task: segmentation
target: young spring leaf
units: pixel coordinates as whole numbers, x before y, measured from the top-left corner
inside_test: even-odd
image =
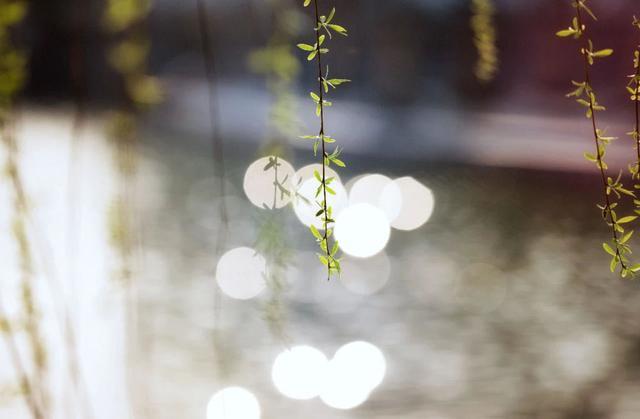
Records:
[[[603,243],[602,245],[604,250],[609,254],[612,256],[616,256],[616,253],[611,247],[608,243]]]

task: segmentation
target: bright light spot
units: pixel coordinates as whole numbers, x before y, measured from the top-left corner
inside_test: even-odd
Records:
[[[277,179],[287,191],[291,191],[292,180],[295,174],[295,170],[288,162],[281,158],[277,158],[278,167],[273,166],[266,170],[265,169],[273,156],[269,156],[257,160],[248,167],[245,173],[243,187],[246,195],[251,202],[258,207],[263,208],[280,208],[288,204],[291,199],[291,195],[283,194],[274,184],[277,169]]]
[[[386,215],[390,223],[397,218],[400,213],[402,206],[402,196],[401,191],[397,184],[387,177],[379,174],[370,174],[362,177],[354,183],[349,193],[349,203],[352,205],[360,203],[368,203],[382,210]]]
[[[298,194],[305,198],[308,202],[300,198],[294,201],[294,211],[299,220],[306,226],[314,225],[319,229],[323,228],[321,219],[315,215],[320,207],[315,201],[322,201],[322,195],[316,197],[316,192],[320,184],[314,177],[304,180],[298,190]],[[348,200],[347,193],[340,181],[337,179],[329,185],[336,193],[336,195],[327,194],[327,204],[332,207],[334,220],[347,205]]]
[[[335,231],[336,238],[340,244],[340,248],[346,253],[352,256],[364,258],[372,256],[383,250],[389,240],[390,230],[388,219],[383,211],[369,204],[361,203],[349,207],[343,210],[336,218]]]
[[[385,252],[380,252],[379,254],[367,259],[354,258],[346,256],[341,262],[342,275],[340,277],[340,283],[344,285],[348,290],[356,294],[363,295],[371,295],[382,289],[389,279],[391,270],[391,265],[388,257]]]
[[[358,378],[358,382],[363,386],[372,390],[382,382],[386,372],[386,362],[382,351],[372,344],[364,341],[355,341],[341,347],[336,353],[332,361],[350,370],[351,373]]]
[[[327,385],[320,395],[321,400],[327,405],[336,409],[341,409],[345,410],[354,408],[365,402],[369,398],[370,391],[365,388],[355,386],[353,377],[346,371],[332,362],[330,362],[327,372]]]
[[[216,279],[219,286],[226,295],[232,298],[244,300],[252,298],[258,295],[265,287],[265,282],[263,277],[266,267],[266,262],[264,258],[253,249],[245,247],[238,247],[227,252],[221,257],[217,265],[216,272]]]
[[[277,389],[284,395],[292,399],[307,400],[318,396],[323,386],[324,380],[326,373],[328,360],[324,354],[315,348],[308,346],[297,346],[281,353],[274,362],[272,370],[272,380]]]
[[[347,344],[340,348],[329,363],[324,389],[320,395],[323,402],[332,407],[339,409],[350,409],[358,406],[366,401],[371,393],[382,381],[386,372],[386,363],[383,353],[375,346],[366,342],[359,341]]]
[[[207,419],[259,419],[261,416],[261,411],[259,403],[255,396],[249,391],[240,387],[228,387],[214,394],[207,405]]]
[[[403,177],[392,181],[400,190],[402,198],[402,206],[398,215],[391,224],[394,228],[401,230],[413,230],[418,228],[428,221],[432,214],[434,207],[434,196],[430,189],[425,186],[412,177]]]

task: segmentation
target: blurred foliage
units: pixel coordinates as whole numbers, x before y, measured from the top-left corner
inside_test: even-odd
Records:
[[[266,270],[263,275],[266,285],[270,292],[270,296],[264,308],[264,315],[273,335],[283,340],[288,340],[285,332],[286,310],[282,296],[288,286],[286,276],[287,270],[292,260],[292,251],[287,243],[288,239],[284,229],[283,213],[276,208],[279,195],[281,200],[286,196],[291,196],[292,192],[284,186],[288,178],[280,178],[278,169],[281,165],[277,155],[269,157],[269,163],[264,167],[265,175],[273,173],[274,194],[272,207],[261,216],[259,231],[254,248],[266,259]]]
[[[6,118],[5,112],[8,112],[15,94],[21,90],[24,84],[25,78],[25,69],[27,62],[25,53],[16,49],[12,44],[10,31],[12,27],[20,23],[25,16],[28,4],[24,1],[12,1],[4,0],[0,2],[0,100],[1,118]]]
[[[494,79],[497,72],[499,64],[497,42],[497,30],[494,23],[495,8],[493,4],[493,0],[472,0],[471,5],[472,12],[471,23],[471,27],[474,34],[473,40],[477,50],[478,56],[474,71],[477,78],[483,82],[488,82]]]
[[[135,24],[143,20],[149,13],[151,4],[150,0],[108,0],[104,16],[104,24],[110,32],[118,32],[126,30]]]
[[[302,18],[296,10],[291,7],[290,0],[272,0],[272,6],[277,12],[271,36],[266,46],[251,53],[248,58],[248,65],[252,71],[265,77],[269,91],[273,99],[269,113],[269,127],[261,154],[269,155],[269,163],[264,167],[265,176],[270,176],[273,171],[273,205],[262,214],[259,220],[259,229],[254,247],[266,259],[266,270],[264,278],[270,293],[269,298],[264,307],[264,317],[273,335],[286,342],[286,308],[282,297],[288,286],[285,276],[292,260],[282,213],[276,207],[278,195],[282,197],[295,195],[295,191],[290,190],[285,187],[286,178],[280,179],[278,169],[281,165],[278,160],[287,154],[287,139],[296,135],[299,129],[299,123],[296,113],[296,101],[293,89],[301,67],[293,53],[292,40],[300,31]]]
[[[163,97],[163,92],[157,79],[147,74],[147,62],[151,46],[145,27],[145,22],[151,7],[150,0],[108,0],[103,16],[103,25],[114,39],[114,43],[107,52],[107,60],[114,70],[120,75],[125,94],[125,104],[118,110],[112,112],[106,128],[115,148],[114,162],[120,176],[120,191],[109,209],[108,218],[110,240],[120,259],[119,276],[126,284],[132,276],[131,260],[134,247],[134,240],[131,202],[134,197],[131,187],[132,179],[135,175],[137,162],[136,150],[138,138],[137,118],[140,112],[160,102]]]

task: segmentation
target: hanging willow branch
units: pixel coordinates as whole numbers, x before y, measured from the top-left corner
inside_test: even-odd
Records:
[[[633,131],[626,133],[633,139],[636,152],[636,162],[629,165],[629,171],[634,181],[634,189],[640,189],[640,45],[634,52],[633,62],[634,74],[628,76],[630,80],[626,88],[630,95],[630,99],[634,102],[634,110],[635,122]],[[634,198],[635,210],[636,214],[640,214],[640,200]],[[640,21],[634,15],[632,25],[640,30]]]
[[[584,153],[585,158],[589,161],[595,163],[600,173],[604,202],[598,205],[605,223],[609,226],[611,233],[611,243],[603,243],[603,248],[611,257],[610,268],[613,273],[619,266],[621,276],[625,277],[631,275],[640,270],[640,265],[631,266],[627,256],[632,251],[628,243],[634,230],[626,230],[624,225],[635,220],[637,216],[632,215],[619,217],[615,210],[618,205],[618,201],[624,195],[635,198],[634,193],[625,188],[621,180],[621,174],[615,179],[607,175],[607,165],[604,160],[607,147],[615,138],[606,136],[604,130],[598,128],[596,117],[597,112],[604,111],[605,107],[598,103],[591,79],[591,67],[597,59],[610,56],[614,51],[608,48],[595,50],[592,40],[588,37],[586,25],[584,19],[587,14],[595,21],[597,17],[586,4],[587,0],[576,0],[573,4],[575,15],[570,26],[566,29],[558,31],[556,35],[560,37],[572,37],[577,40],[582,40],[580,52],[583,57],[584,69],[584,80],[580,82],[572,81],[575,89],[566,96],[576,98],[577,103],[586,108],[586,117],[590,119],[593,133],[595,154]]]
[[[324,98],[328,93],[330,88],[334,89],[351,80],[345,79],[329,79],[329,66],[325,66],[327,71],[323,74],[322,56],[328,53],[329,49],[324,45],[327,38],[331,39],[333,32],[347,37],[347,29],[340,25],[333,23],[336,9],[332,9],[328,16],[320,15],[319,11],[318,0],[313,0],[315,19],[315,41],[314,45],[302,43],[297,45],[301,50],[308,52],[307,61],[317,60],[317,75],[318,87],[317,92],[310,92],[310,96],[316,107],[316,114],[320,119],[319,134],[303,136],[302,138],[314,140],[313,151],[316,156],[320,147],[322,169],[321,173],[315,170],[314,175],[320,184],[315,193],[315,198],[319,208],[315,216],[320,218],[323,231],[321,234],[313,224],[309,228],[319,244],[322,254],[318,254],[319,259],[327,268],[327,276],[329,280],[333,274],[339,274],[341,270],[340,259],[336,257],[339,247],[338,242],[334,240],[333,245],[330,244],[330,238],[333,233],[332,225],[336,222],[333,218],[332,209],[327,200],[328,196],[337,194],[330,185],[336,178],[327,176],[327,169],[332,164],[341,167],[345,167],[344,162],[340,159],[341,149],[336,146],[333,151],[329,153],[327,144],[335,143],[335,139],[325,133],[325,108],[333,104]],[[304,0],[304,7],[310,6],[312,0]]]

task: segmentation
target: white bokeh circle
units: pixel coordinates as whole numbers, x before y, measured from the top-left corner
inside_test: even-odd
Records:
[[[259,254],[253,249],[246,247],[239,247],[228,251],[219,259],[216,269],[216,280],[223,293],[231,298],[243,300],[253,298],[262,292],[266,286],[264,278],[264,274],[266,269],[266,262],[263,256]]]
[[[318,396],[323,386],[328,362],[327,357],[320,351],[312,347],[311,346],[296,346],[288,350],[283,351],[275,360],[272,369],[272,380],[278,391],[287,397],[299,400],[307,400]]]
[[[435,203],[432,191],[424,185],[412,177],[402,177],[392,181],[400,191],[402,198],[402,206],[396,218],[391,222],[391,226],[400,230],[413,230],[418,228],[428,221],[433,212]]]
[[[403,201],[401,191],[398,185],[389,177],[379,174],[370,174],[361,177],[355,181],[349,191],[349,204],[352,205],[360,203],[368,203],[382,210],[386,215],[389,222],[394,221],[400,213]]]
[[[256,397],[249,391],[241,387],[228,387],[221,390],[212,396],[207,406],[207,419],[260,419],[261,415],[261,411],[259,403]]]
[[[390,228],[388,219],[384,212],[378,208],[366,203],[359,203],[346,208],[336,217],[335,232],[335,236],[339,243],[340,247],[346,254],[357,257],[365,258],[373,256],[384,249],[390,237]]]
[[[361,341],[356,341],[342,346],[336,353],[329,363],[326,377],[325,386],[320,394],[321,400],[326,404],[337,409],[353,409],[366,401],[371,393],[382,381],[386,373],[386,363],[383,353],[373,344]]]

